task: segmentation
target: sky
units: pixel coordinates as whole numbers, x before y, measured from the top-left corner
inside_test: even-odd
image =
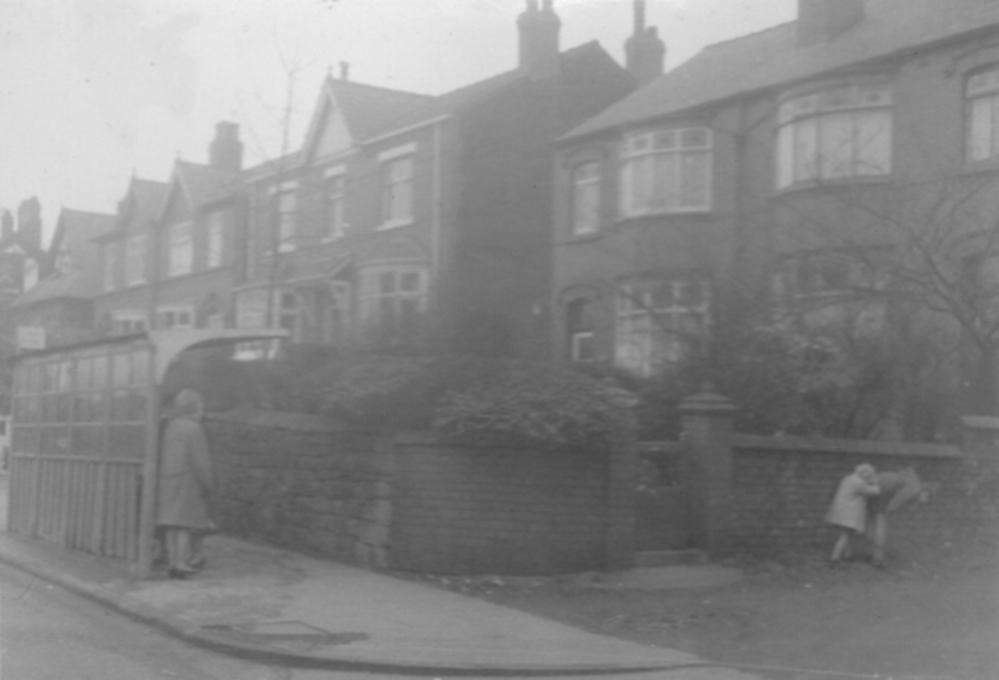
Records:
[[[204,163],[217,120],[239,122],[246,166],[260,162],[279,153],[287,126],[289,150],[300,146],[325,74],[348,61],[352,81],[428,94],[439,94],[514,68],[517,60],[516,16],[524,9],[525,0],[0,0],[0,207],[14,211],[23,198],[39,197],[48,234],[61,207],[113,213],[132,175],[167,182],[176,158]],[[647,24],[657,26],[667,46],[667,70],[686,60],[704,46],[794,19],[796,0],[647,0]],[[623,64],[623,44],[633,27],[633,0],[554,0],[562,25],[562,49],[596,39]]]

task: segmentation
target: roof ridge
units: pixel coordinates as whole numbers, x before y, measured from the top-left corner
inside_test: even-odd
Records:
[[[328,76],[327,81],[333,85],[342,86],[364,88],[394,94],[416,97],[423,97],[431,99],[437,95],[433,95],[388,87],[379,85],[374,85],[367,83]]]

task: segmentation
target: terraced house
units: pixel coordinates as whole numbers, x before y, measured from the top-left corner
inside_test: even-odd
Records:
[[[993,0],[799,0],[797,21],[708,47],[683,64],[572,130],[560,140],[556,164],[553,352],[562,359],[611,363],[650,376],[701,350],[739,315],[787,329],[833,327],[840,338],[882,337],[907,325],[912,338],[927,339],[931,326],[959,346],[976,345],[980,361],[970,373],[994,377],[995,334],[994,261],[999,112],[999,4]],[[940,343],[932,361],[954,367]]]
[[[245,175],[250,207],[247,233],[239,239],[234,314],[238,327],[283,326],[299,341],[409,347],[432,345],[501,355],[544,356],[547,352],[550,269],[551,143],[557,137],[634,89],[634,79],[594,41],[562,52],[559,46],[560,21],[550,1],[529,0],[518,20],[520,45],[519,64],[508,72],[435,97],[354,83],[346,72],[324,81],[303,149],[250,170]]]
[[[169,183],[133,178],[118,208],[115,228],[99,239],[101,247],[101,290],[95,301],[95,318],[98,328],[107,333],[125,333],[151,329],[223,327],[231,326],[230,300],[232,276],[233,240],[238,227],[245,219],[245,199],[242,192],[241,167],[243,150],[235,123],[221,122],[216,126],[216,135],[210,145],[208,165],[177,159]]]

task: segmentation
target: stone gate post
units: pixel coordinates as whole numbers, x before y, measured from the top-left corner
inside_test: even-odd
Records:
[[[728,398],[714,392],[710,385],[706,385],[700,392],[684,400],[680,406],[682,417],[682,438],[689,446],[687,466],[690,477],[690,507],[693,543],[713,557],[724,554],[729,546],[733,507],[732,499],[733,483],[732,421],[737,408]]]

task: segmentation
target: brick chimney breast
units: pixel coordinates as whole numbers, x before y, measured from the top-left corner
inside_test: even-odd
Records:
[[[865,14],[865,0],[798,0],[797,39],[800,48],[832,40],[862,21]]]
[[[209,157],[211,166],[221,170],[236,172],[240,171],[242,166],[243,145],[239,138],[239,126],[235,122],[221,121],[216,124],[216,134],[209,148]]]
[[[656,27],[645,27],[645,0],[634,0],[634,32],[625,42],[626,68],[635,78],[639,85],[644,85],[656,79],[663,74],[666,49],[664,42],[660,39]]]
[[[543,0],[540,9],[537,0],[527,0],[525,11],[519,15],[517,22],[519,35],[519,67],[533,78],[547,78],[558,74],[560,66],[559,34],[561,25],[560,19],[554,11],[553,0]]]

